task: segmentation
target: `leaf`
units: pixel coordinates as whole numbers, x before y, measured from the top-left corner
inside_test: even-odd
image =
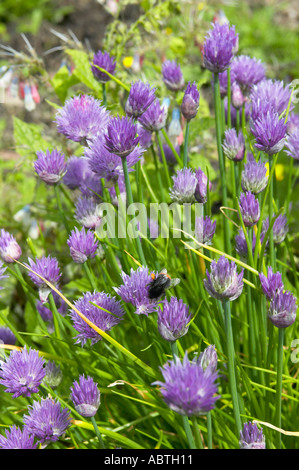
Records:
[[[64,102],[68,94],[68,92],[69,88],[76,84],[80,82],[80,81],[74,74],[70,75],[68,70],[66,66],[62,66],[57,72],[52,79],[51,82],[55,92],[61,101]]]
[[[14,116],[13,118],[14,130],[14,134],[15,144],[19,154],[22,156],[26,156],[31,153],[35,154],[38,151],[46,151],[47,149],[52,150],[52,145],[48,141],[41,136],[42,130],[42,126],[37,124],[27,123]]]
[[[75,69],[73,70],[73,74],[80,82],[84,84],[89,88],[93,90],[97,95],[101,95],[101,86],[94,77],[92,72],[91,67],[87,53],[83,51],[67,49],[66,52],[72,59],[74,63]]]

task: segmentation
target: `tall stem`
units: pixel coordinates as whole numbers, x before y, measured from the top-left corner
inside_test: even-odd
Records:
[[[159,132],[158,130],[156,133],[159,147],[162,159],[165,177],[166,179],[167,187],[168,189],[171,185],[171,182],[169,172],[166,158],[161,139]]]
[[[124,175],[128,205],[134,204],[133,203],[133,198],[131,186],[129,176],[127,162],[126,158],[122,158],[122,162]],[[140,238],[138,235],[136,238],[137,249],[140,260],[143,265],[146,266],[146,262],[143,251]]]
[[[223,152],[222,145],[222,139],[221,110],[221,101],[220,92],[219,77],[218,73],[214,73],[214,102],[215,110],[216,132],[218,154],[219,166],[221,181],[221,186],[222,202],[223,206],[227,207],[227,191],[226,182],[225,165]],[[226,253],[231,253],[230,228],[228,218],[224,217],[224,237]]]
[[[103,104],[106,108],[107,104],[107,98],[106,87],[106,83],[103,82],[102,84],[103,96]]]
[[[242,428],[237,390],[235,368],[235,354],[232,327],[231,319],[230,302],[224,300],[223,305],[225,321],[226,337],[227,344],[228,366],[228,376],[231,394],[232,396],[233,411],[237,430],[237,435],[238,437]]]
[[[282,383],[283,361],[283,354],[284,332],[284,328],[279,328],[278,335],[277,361],[277,377],[276,400],[276,426],[281,428],[281,405]],[[277,449],[281,449],[281,435],[278,431],[277,436]]]
[[[189,131],[190,121],[187,121],[186,127],[185,130],[184,150],[183,157],[183,166],[186,167],[188,166],[188,147],[189,135]]]
[[[58,186],[58,185],[55,184],[54,187],[55,194],[58,207],[59,211],[63,221],[65,228],[68,234],[70,231],[70,229],[66,218],[65,213],[62,206],[60,195],[60,190]]]
[[[230,68],[228,68],[227,71],[227,127],[230,128],[231,128],[231,77]]]
[[[92,419],[91,420],[95,430],[99,443],[101,449],[105,449],[105,447],[102,439],[101,434],[99,430],[94,416],[90,418]]]
[[[273,215],[273,179],[275,176],[275,171],[270,181],[269,190],[269,226],[270,226]],[[275,258],[274,245],[273,232],[273,228],[270,232],[269,237],[269,247],[270,259],[270,263],[273,269],[275,268]],[[269,173],[271,173],[272,159],[270,155],[269,158]]]

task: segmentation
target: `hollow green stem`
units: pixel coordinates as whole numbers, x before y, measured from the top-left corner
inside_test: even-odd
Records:
[[[54,186],[54,188],[55,194],[58,207],[60,215],[61,215],[67,233],[70,233],[70,229],[65,215],[65,211],[63,209],[61,201],[60,193],[60,189],[56,183]]]
[[[167,187],[168,189],[171,185],[171,182],[169,172],[166,158],[161,139],[159,132],[156,132],[157,138],[158,143],[162,159],[164,171],[164,173],[166,180]]]
[[[229,301],[223,301],[223,305],[225,325],[226,337],[227,345],[228,367],[228,376],[231,394],[232,397],[233,411],[235,419],[235,423],[237,430],[237,435],[239,436],[242,426],[240,415],[237,387],[236,383],[235,364],[235,355],[233,335],[232,328],[231,316],[230,303]]]
[[[189,131],[190,121],[187,121],[186,127],[185,130],[184,150],[183,157],[183,167],[187,167],[188,165],[188,147],[189,135]]]
[[[231,128],[231,77],[230,68],[228,68],[227,71],[227,127],[230,128]]]
[[[165,139],[168,145],[171,149],[176,159],[180,166],[182,166],[182,161],[179,155],[175,149],[165,129],[163,128],[161,131],[161,132]]]
[[[271,230],[269,236],[269,246],[270,264],[274,270],[275,267],[275,254],[274,247],[273,230]],[[273,179],[275,176],[275,171],[270,181],[269,190],[269,225],[270,225],[273,215]],[[273,157],[269,156],[269,173],[271,172],[272,162],[272,158]]]
[[[198,449],[202,449],[204,448],[201,436],[200,434],[198,425],[196,416],[192,416],[193,432],[194,432],[196,448]]]
[[[95,280],[87,263],[88,262],[84,262],[83,265],[86,275],[90,283],[92,290],[96,290],[97,288]]]
[[[276,426],[281,428],[281,405],[282,383],[283,361],[283,355],[284,333],[284,328],[278,328],[278,336],[277,359],[277,375],[276,398]],[[281,434],[279,431],[277,434],[277,441],[276,448],[279,449],[281,448]]]
[[[207,415],[207,423],[208,437],[207,439],[208,449],[212,449],[213,448],[212,433],[212,412],[210,411]]]
[[[107,105],[107,96],[106,87],[106,83],[103,82],[102,84],[103,104],[106,108]]]
[[[94,427],[95,432],[97,436],[99,443],[101,449],[105,449],[105,446],[99,430],[94,416],[90,418]]]
[[[218,73],[214,73],[214,102],[215,110],[216,132],[218,155],[219,166],[221,181],[221,185],[222,205],[227,207],[227,190],[226,181],[225,164],[222,146],[222,140],[221,107],[220,87],[219,82],[219,77]],[[225,248],[227,254],[231,253],[230,228],[228,219],[224,216],[224,236]]]

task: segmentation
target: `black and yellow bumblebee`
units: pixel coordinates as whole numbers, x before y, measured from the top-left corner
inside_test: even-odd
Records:
[[[151,273],[152,280],[150,283],[148,293],[150,299],[158,299],[164,295],[166,290],[177,285],[180,281],[178,278],[172,279],[168,273],[167,275],[167,271],[168,270],[164,269],[156,276],[155,273]]]

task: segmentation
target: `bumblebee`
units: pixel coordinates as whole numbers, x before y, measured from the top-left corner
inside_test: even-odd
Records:
[[[150,283],[149,288],[148,294],[150,299],[158,299],[162,296],[164,295],[166,290],[177,285],[180,281],[181,280],[177,278],[173,279],[172,280],[166,269],[163,269],[156,277],[154,273],[151,274],[152,280]]]

